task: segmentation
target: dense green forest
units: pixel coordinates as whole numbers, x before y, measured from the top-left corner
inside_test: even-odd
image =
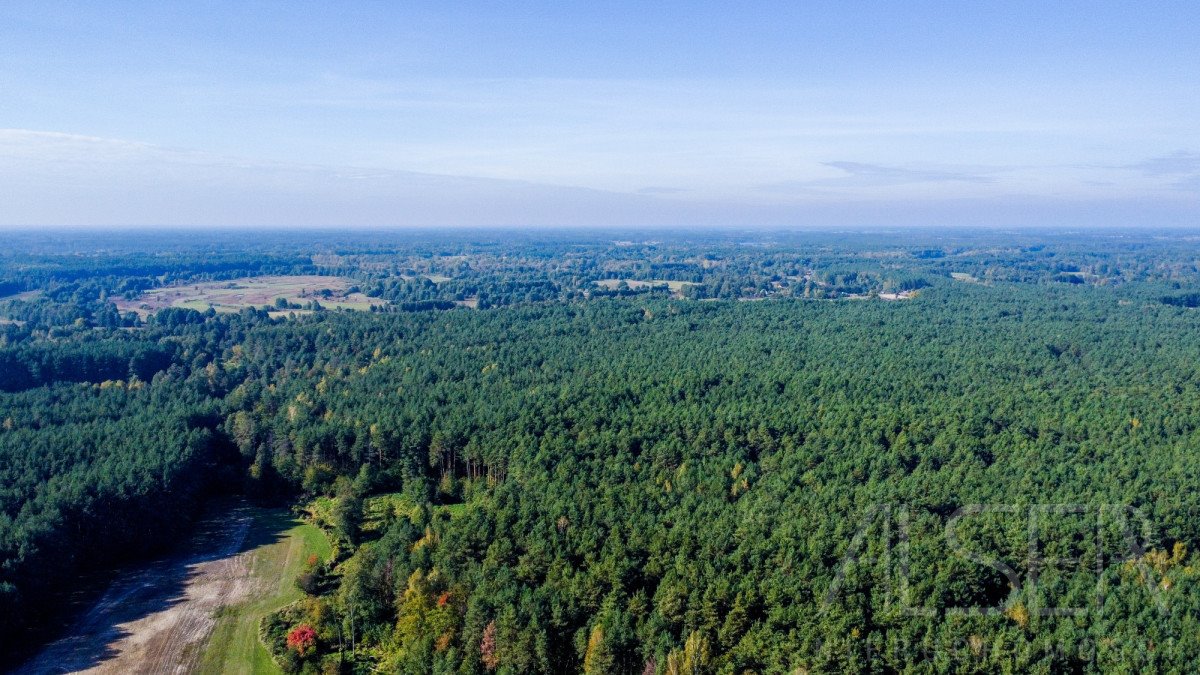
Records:
[[[928,233],[657,233],[651,243],[627,233],[445,234],[230,235],[199,247],[181,236],[93,242],[85,235],[16,234],[2,264],[0,363],[0,640],[16,646],[54,621],[62,581],[160,551],[182,532],[205,498],[221,490],[308,506],[339,546],[297,579],[308,599],[264,621],[264,634],[287,671],[440,673],[1188,672],[1200,669],[1200,349],[1200,244],[1181,234]],[[224,312],[180,308],[122,314],[111,301],[152,289],[270,274],[345,276],[385,304],[370,311],[317,311],[281,316],[262,306]]]

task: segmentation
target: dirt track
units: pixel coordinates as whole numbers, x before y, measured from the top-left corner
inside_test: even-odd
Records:
[[[74,623],[63,638],[51,644],[15,672],[22,673],[56,673],[79,672],[114,674],[139,673],[194,673],[203,647],[215,624],[214,615],[219,608],[238,602],[252,591],[254,582],[247,563],[249,554],[243,545],[254,514],[250,507],[241,505],[203,522],[192,540],[177,554],[133,570],[116,579],[98,602]]]

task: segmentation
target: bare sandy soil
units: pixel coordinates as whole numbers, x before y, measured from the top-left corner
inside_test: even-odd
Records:
[[[252,592],[257,582],[250,571],[247,532],[254,516],[250,506],[239,505],[201,523],[194,538],[178,553],[122,575],[109,588],[96,604],[74,623],[63,638],[51,644],[15,672],[22,673],[56,673],[79,672],[111,674],[144,673],[187,673],[196,671],[203,645],[214,628],[217,610],[240,601]]]
[[[324,307],[369,310],[372,305],[385,305],[385,301],[368,297],[360,292],[349,292],[356,282],[344,277],[313,275],[286,275],[241,278],[232,280],[175,285],[146,291],[133,301],[117,296],[113,300],[121,312],[134,311],[144,316],[169,307],[181,307],[203,311],[210,307],[219,312],[235,312],[247,307],[272,306],[278,297],[302,305],[317,299]]]

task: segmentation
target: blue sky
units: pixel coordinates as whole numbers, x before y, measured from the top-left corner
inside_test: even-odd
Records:
[[[0,2],[0,212],[2,225],[342,225],[897,226],[901,225],[1200,226],[1200,3],[1026,2],[552,2],[538,3],[370,2],[50,3]]]

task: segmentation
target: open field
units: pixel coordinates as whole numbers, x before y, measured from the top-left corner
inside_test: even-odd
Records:
[[[594,282],[598,285],[610,290],[616,289],[624,281],[629,287],[634,289],[658,286],[666,286],[673,292],[679,292],[686,286],[693,285],[697,285],[692,282],[665,280],[652,280],[614,279],[605,279]]]
[[[385,518],[389,514],[400,517],[416,519],[419,508],[409,497],[400,492],[375,495],[364,500],[363,519],[360,530],[367,534],[381,534],[380,529]],[[305,508],[313,522],[331,526],[333,509],[337,501],[336,497],[321,496],[310,501]],[[433,505],[432,510],[439,512],[443,512],[454,518],[462,517],[471,506],[465,503]]]
[[[7,301],[30,301],[35,299],[41,295],[41,290],[33,290],[0,297],[0,302]]]
[[[33,290],[6,296],[0,297],[0,302],[15,301],[21,301],[28,302],[37,299],[41,294],[41,290]],[[26,322],[5,317],[0,317],[0,325],[12,325],[23,326]]]
[[[219,312],[235,312],[248,307],[272,306],[281,297],[289,302],[304,305],[315,300],[328,309],[342,308],[356,310],[367,310],[373,305],[383,305],[385,301],[369,297],[359,292],[349,292],[356,285],[353,280],[337,276],[298,275],[253,277],[224,281],[174,286],[149,290],[133,300],[116,299],[118,309],[123,312],[134,311],[144,316],[168,307],[180,307],[204,311],[211,307]]]
[[[26,673],[91,672],[95,673],[190,672],[197,668],[200,649],[214,626],[214,613],[225,604],[238,602],[249,593],[252,583],[245,546],[254,512],[243,504],[200,523],[195,537],[177,553],[126,573],[115,580],[101,598],[66,631],[66,636],[47,647],[17,672]]]
[[[300,595],[291,582],[309,554],[328,554],[328,543],[315,527],[295,521],[287,512],[236,504],[203,521],[190,541],[174,554],[119,576],[97,602],[71,625],[64,637],[48,646],[16,672],[27,673],[95,672],[99,673],[236,672],[272,672],[273,665],[256,638],[257,618],[296,599]]]
[[[199,673],[273,673],[279,670],[257,637],[260,618],[301,598],[302,593],[294,584],[294,579],[301,572],[310,554],[325,560],[330,554],[330,545],[324,534],[315,526],[295,519],[285,511],[269,511],[261,514],[252,527],[261,530],[261,540],[275,532],[280,533],[276,541],[262,545],[250,552],[249,574],[258,581],[254,590],[242,603],[223,607],[217,614],[215,627],[201,657]]]
[[[302,309],[298,310],[273,310],[268,312],[268,315],[273,319],[287,317],[291,315],[298,316],[302,316],[312,314],[312,310],[305,310]]]
[[[623,281],[630,289],[636,289],[660,286],[666,286],[671,292],[674,297],[682,297],[682,291],[684,287],[698,285],[692,282],[665,280],[652,280],[614,279],[604,279],[593,282],[597,285],[609,290],[616,290]]]

